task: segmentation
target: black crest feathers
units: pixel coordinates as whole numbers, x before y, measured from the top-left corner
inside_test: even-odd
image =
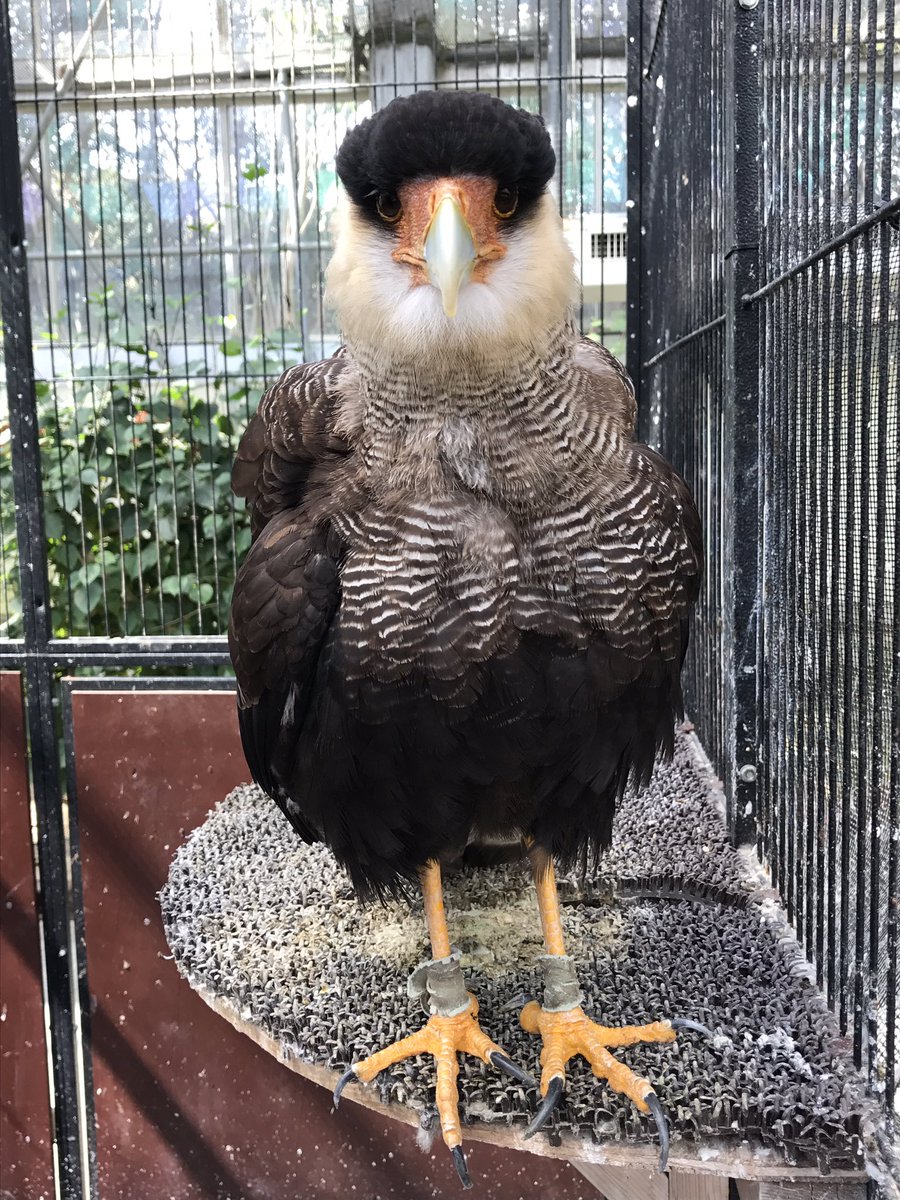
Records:
[[[525,214],[535,204],[555,170],[555,156],[548,134],[540,117],[515,108],[494,97],[473,92],[428,91],[397,99],[347,133],[336,157],[337,172],[352,200],[363,210],[374,214],[377,196],[394,194],[401,184],[414,179],[469,174],[494,178],[501,187],[516,187],[519,198],[519,214]]]

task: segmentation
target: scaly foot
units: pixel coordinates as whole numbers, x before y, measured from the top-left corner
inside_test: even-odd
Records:
[[[451,1152],[460,1180],[466,1189],[472,1186],[463,1151],[457,1087],[458,1066],[457,1052],[468,1053],[496,1067],[527,1086],[535,1087],[535,1080],[511,1061],[501,1048],[484,1033],[477,1021],[478,1002],[469,992],[470,1002],[468,1009],[451,1016],[432,1015],[423,1028],[350,1067],[340,1079],[334,1093],[334,1103],[337,1108],[343,1088],[352,1080],[369,1083],[386,1067],[415,1055],[430,1054],[435,1060],[437,1073],[436,1102],[444,1140]]]
[[[640,1026],[606,1027],[593,1022],[578,1005],[563,1011],[545,1011],[534,1000],[523,1007],[519,1022],[527,1032],[540,1034],[544,1042],[540,1058],[542,1069],[540,1092],[544,1099],[525,1133],[526,1138],[533,1136],[547,1121],[559,1102],[565,1084],[565,1067],[569,1060],[580,1053],[589,1063],[594,1075],[607,1080],[613,1089],[629,1097],[641,1112],[653,1116],[660,1138],[659,1171],[665,1171],[668,1153],[668,1131],[664,1113],[649,1081],[638,1076],[609,1052],[609,1047],[623,1047],[645,1042],[664,1043],[674,1041],[679,1029],[691,1029],[711,1036],[704,1026],[689,1020],[660,1021]]]

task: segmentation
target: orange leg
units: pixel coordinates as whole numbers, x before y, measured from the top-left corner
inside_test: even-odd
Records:
[[[533,849],[532,856],[538,902],[547,954],[545,958],[545,1008],[532,1001],[521,1010],[520,1023],[527,1032],[540,1034],[544,1043],[540,1058],[542,1070],[540,1090],[544,1100],[525,1134],[529,1138],[544,1125],[559,1102],[564,1086],[567,1062],[578,1054],[587,1059],[595,1076],[606,1079],[615,1090],[629,1097],[640,1111],[655,1118],[660,1138],[660,1171],[665,1169],[668,1147],[668,1133],[663,1111],[649,1081],[638,1076],[609,1052],[609,1048],[626,1047],[642,1042],[670,1042],[675,1040],[678,1029],[691,1029],[708,1034],[708,1030],[694,1022],[681,1020],[655,1022],[641,1026],[608,1027],[597,1024],[584,1013],[573,965],[565,953],[561,916],[553,864],[549,857]]]
[[[457,1052],[468,1053],[504,1071],[521,1082],[534,1087],[534,1081],[508,1058],[499,1046],[484,1033],[477,1021],[478,1005],[474,996],[466,991],[457,957],[452,954],[443,902],[440,867],[433,861],[422,872],[421,877],[427,923],[434,960],[420,969],[425,981],[432,1014],[423,1028],[351,1066],[338,1083],[334,1095],[336,1107],[345,1086],[354,1080],[367,1084],[387,1067],[415,1055],[430,1054],[436,1063],[436,1103],[444,1141],[451,1151],[460,1179],[465,1187],[472,1187],[463,1152],[457,1088],[458,1067]]]

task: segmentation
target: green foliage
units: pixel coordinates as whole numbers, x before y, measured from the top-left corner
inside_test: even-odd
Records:
[[[280,334],[242,344],[230,337],[218,342],[222,370],[214,375],[205,361],[172,367],[163,348],[155,351],[143,342],[119,341],[111,346],[109,381],[82,374],[54,389],[42,381],[37,387],[51,611],[56,635],[212,634],[224,632],[236,564],[250,546],[249,524],[242,504],[236,508],[230,489],[230,471],[238,439],[264,388],[302,353],[295,337]],[[0,511],[4,512],[0,594],[0,635],[17,637],[21,631],[16,560],[11,528],[12,476],[9,440],[0,439]]]
[[[622,321],[622,328],[616,328],[616,317],[620,314],[613,314],[612,321],[592,320],[587,331],[587,336],[592,340],[604,346],[624,365],[626,358],[626,333],[624,327],[624,311],[621,315]]]

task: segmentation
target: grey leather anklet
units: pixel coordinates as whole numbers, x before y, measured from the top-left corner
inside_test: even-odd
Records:
[[[557,1012],[566,1011],[580,1006],[583,1001],[583,994],[580,988],[572,958],[567,955],[544,955],[539,958],[544,978],[544,995],[542,1007],[545,1012]]]
[[[411,999],[418,999],[431,1014],[446,1017],[455,1016],[465,1011],[471,1002],[460,965],[460,951],[454,950],[449,957],[427,961],[416,967],[407,981],[407,991]]]

